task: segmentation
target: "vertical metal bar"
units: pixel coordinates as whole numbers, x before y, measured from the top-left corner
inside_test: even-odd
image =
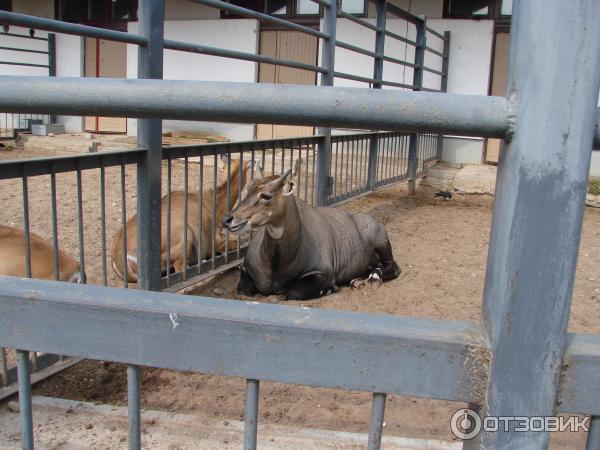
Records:
[[[579,247],[589,172],[597,100],[600,87],[600,3],[596,0],[548,3],[543,0],[515,1],[512,19],[509,71],[506,91],[514,116],[512,124],[514,133],[500,159],[483,300],[483,325],[488,334],[492,351],[487,391],[483,400],[482,416],[512,416],[517,407],[520,416],[553,416],[556,412],[556,403]],[[516,423],[511,422],[508,432],[495,433],[482,431],[469,448],[548,448],[549,432],[515,432]],[[587,69],[565,74],[564,67],[583,67]],[[545,32],[549,23],[554,24],[552,33]],[[540,33],[545,33],[546,39],[539,39]],[[547,55],[561,55],[551,59]]]
[[[199,164],[199,188],[198,195],[199,207],[198,216],[199,228],[197,252],[197,257],[199,268],[200,272],[202,267],[202,262],[204,255],[205,250],[203,247],[204,242],[203,235],[203,212],[204,176],[204,158],[201,154]]]
[[[295,168],[297,168],[297,186],[298,198],[301,198],[302,186],[301,182],[302,180],[302,142],[300,139],[298,146],[298,157],[296,165],[295,163]]]
[[[368,440],[368,450],[380,450],[382,436],[385,410],[386,398],[386,394],[382,393],[374,393],[373,396],[369,435]]]
[[[592,416],[590,420],[590,428],[588,434],[586,446],[586,450],[596,450],[600,449],[600,416]]]
[[[257,429],[258,417],[259,395],[259,380],[247,379],[246,384],[245,420],[244,435],[244,450],[256,450],[257,446]]]
[[[9,382],[8,381],[8,367],[6,354],[6,350],[4,347],[0,347],[0,374],[2,377],[2,381],[4,386],[8,386]]]
[[[231,188],[232,190],[231,183],[231,160],[232,154],[230,148],[228,148],[229,152],[228,151],[227,168],[227,179],[226,183],[227,191],[227,201],[226,199],[227,205],[227,212],[231,211],[233,206],[231,203]],[[228,253],[229,247],[228,249],[229,233],[226,228],[224,229],[225,233],[225,261],[228,262]],[[243,159],[240,159],[240,168],[243,162]],[[238,194],[239,197],[239,191]]]
[[[122,253],[123,275],[124,287],[128,289],[128,275],[127,252],[127,231],[126,224],[127,220],[126,203],[126,199],[125,166],[123,157],[121,157],[120,168],[121,199],[121,223],[123,232],[122,235]]]
[[[283,141],[282,143],[281,160],[281,168],[280,173],[283,173],[285,169],[285,148],[287,141]]]
[[[138,366],[132,365],[127,365],[127,382],[128,404],[128,448],[131,450],[137,450],[141,449],[141,431],[140,378],[140,370]]]
[[[307,142],[306,149],[306,158],[305,185],[304,199],[308,204],[308,195],[309,175],[309,168],[310,154],[309,152],[311,144]]]
[[[171,254],[171,225],[172,203],[172,161],[170,153],[167,156],[167,204],[166,227],[166,234],[165,238],[166,242],[166,276],[167,286],[170,286],[171,272],[171,263],[172,259]]]
[[[161,203],[162,123],[160,119],[138,119],[137,126],[137,141],[138,147],[147,149],[137,163],[137,210],[138,288],[146,290],[161,290]],[[147,45],[138,47],[138,78],[161,79],[163,75],[163,48],[165,8],[163,0],[144,0],[140,2],[138,13],[139,19],[139,34],[148,40]]]
[[[350,169],[350,192],[354,191],[354,177],[355,155],[355,149],[356,139],[352,138],[349,143],[350,147],[351,145],[351,151],[350,149],[351,154]]]
[[[183,260],[182,277],[184,281],[186,278],[186,272],[188,265],[188,254],[187,250],[188,246],[188,208],[189,206],[188,201],[189,183],[188,162],[187,149],[184,156],[184,209],[183,238],[184,247],[183,250]]]
[[[56,281],[60,280],[59,265],[58,240],[57,221],[57,209],[56,186],[56,176],[55,172],[54,167],[52,167],[51,174],[51,204],[52,224],[53,246],[53,258],[54,276]]]
[[[450,31],[445,31],[444,34],[443,55],[442,68],[443,75],[441,77],[441,84],[440,88],[443,93],[447,92],[448,76],[449,71],[450,41],[451,36]],[[437,144],[437,154],[436,159],[443,160],[443,151],[444,135],[439,134]]]
[[[312,156],[312,171],[311,184],[312,188],[311,195],[311,205],[315,205],[316,199],[315,201],[316,195],[316,166],[317,154],[316,156],[317,149],[317,145],[313,145],[312,150],[313,155]],[[334,180],[334,186],[335,184],[335,178]]]
[[[78,226],[79,256],[81,283],[87,283],[86,277],[85,264],[84,238],[83,219],[83,210],[82,187],[82,175],[81,170],[79,167],[77,170],[77,206]]]
[[[100,166],[100,210],[101,232],[101,248],[102,270],[102,283],[105,287],[107,284],[107,274],[106,251],[106,221],[105,206],[106,202],[105,195],[105,168]]]
[[[49,76],[52,77],[56,76],[56,36],[52,33],[48,33],[48,56]]]
[[[349,170],[349,161],[350,157],[349,153],[350,147],[350,139],[345,137],[344,141],[345,145],[345,149],[344,151],[346,159],[346,164],[344,173],[345,183],[345,191],[344,193],[345,197],[348,197],[348,192]]]
[[[33,428],[32,411],[30,365],[29,352],[22,350],[17,350],[17,371],[18,375],[19,407],[21,430],[21,444],[23,449],[30,450],[34,450]]]
[[[373,77],[375,81],[373,85],[374,89],[382,89],[383,70],[384,62],[383,58],[385,46],[385,32],[387,9],[387,0],[380,0],[376,2],[376,9],[377,15],[376,24],[379,29],[376,33],[375,38],[375,51],[379,56],[374,58],[374,64]],[[377,168],[379,141],[378,135],[373,135],[370,141],[367,178],[367,186],[369,190],[374,190],[377,176]]]
[[[340,184],[338,181],[338,160],[340,149],[340,142],[338,138],[335,143],[335,154],[334,171],[333,192],[333,197],[336,197],[338,194],[338,187]]]
[[[215,268],[216,246],[216,217],[217,185],[217,154],[214,152],[213,165],[212,197],[211,214],[211,266],[213,270]]]
[[[23,220],[24,242],[25,257],[26,271],[26,275],[29,279],[32,277],[31,262],[30,232],[29,213],[28,179],[27,172],[27,168],[25,165],[23,168],[24,173],[22,180],[23,209]]]
[[[414,62],[416,66],[413,71],[413,90],[418,91],[422,89],[423,83],[423,71],[426,43],[426,20],[422,19],[416,23],[416,41],[417,45],[415,49],[415,58]],[[410,136],[410,142],[408,158],[408,195],[415,195],[417,172],[417,158],[419,135],[413,132]]]
[[[274,142],[272,145],[272,151],[271,160],[272,158],[271,165],[272,163],[271,170],[271,175],[274,175],[275,171],[275,165],[276,151],[276,147]]]
[[[239,153],[240,163],[239,167],[238,186],[238,199],[242,198],[241,197],[241,193],[243,188],[242,184],[243,166],[243,149],[240,149],[240,155]],[[240,234],[236,234],[236,257],[239,259],[241,256],[240,249],[241,251],[241,238]],[[254,166],[252,163],[251,168],[251,173],[250,175],[253,179],[254,171]],[[219,220],[223,220],[220,217]],[[227,233],[227,238],[229,235]],[[254,151],[253,154],[254,156]],[[254,162],[254,157],[253,160]]]
[[[322,31],[330,36],[328,39],[323,40],[322,45],[321,62],[321,66],[327,69],[327,72],[321,75],[321,86],[333,86],[334,78],[336,30],[337,10],[338,7],[337,0],[329,1],[329,6],[323,9],[324,13],[322,23],[323,27]],[[322,143],[318,146],[317,159],[317,172],[315,202],[317,206],[322,206],[326,204],[331,191],[329,182],[330,178],[332,149],[331,144],[331,128],[320,128],[317,133],[324,136]]]

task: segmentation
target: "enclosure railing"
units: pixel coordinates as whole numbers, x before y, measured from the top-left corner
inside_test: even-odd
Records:
[[[551,416],[559,411],[594,415],[587,447],[596,448],[599,439],[600,385],[592,382],[600,371],[600,337],[566,333],[583,212],[592,140],[599,144],[596,101],[600,83],[600,7],[595,0],[547,3],[540,0],[515,2],[507,98],[404,91],[369,92],[356,88],[260,85],[149,80],[91,80],[0,78],[0,104],[8,112],[68,114],[94,113],[139,118],[138,213],[138,255],[141,289],[159,289],[160,228],[161,118],[242,122],[257,122],[387,130],[416,135],[447,133],[505,139],[507,148],[499,170],[481,323],[373,316],[201,298],[185,303],[169,294],[91,286],[57,285],[53,282],[5,278],[0,279],[0,343],[18,350],[19,395],[23,448],[34,448],[28,350],[128,363],[129,448],[141,448],[139,364],[244,377],[247,381],[245,448],[256,448],[259,379],[373,392],[373,413],[369,441],[370,448],[379,448],[386,393],[469,402],[483,416]],[[164,3],[160,0],[140,2],[140,38],[118,36],[140,44],[140,78],[161,78]],[[469,448],[547,448],[549,432],[519,432],[515,421],[506,431],[483,431],[465,446]],[[328,195],[333,136],[327,135],[317,153],[316,204],[324,204]],[[336,3],[329,3],[324,20],[330,42],[323,58],[331,62]],[[418,139],[408,139],[408,176],[413,188],[417,172]],[[426,27],[424,21],[419,24],[415,65],[423,67]],[[377,173],[379,161],[386,168],[385,150],[381,156],[370,152],[368,174]],[[378,21],[380,29],[388,2],[378,0]],[[538,39],[550,22],[557,25],[548,39]],[[325,85],[333,79],[333,64],[321,63],[326,69]],[[564,76],[564,66],[581,68],[576,75]],[[0,13],[0,21],[16,17],[7,13]]]

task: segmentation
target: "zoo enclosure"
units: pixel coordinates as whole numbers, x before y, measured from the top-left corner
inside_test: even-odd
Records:
[[[7,26],[0,34],[2,38],[0,45],[0,66],[11,67],[24,67],[35,68],[46,75],[51,76],[56,76],[56,51],[55,34],[49,33],[45,36],[36,36],[34,28],[29,30],[29,34],[11,33]],[[51,122],[51,116],[44,114],[12,114],[0,112],[0,140],[11,140],[16,139],[16,134],[20,131],[31,131],[31,124],[46,124]]]
[[[62,285],[59,293],[51,282],[2,278],[0,343],[18,349],[18,366],[23,440],[25,448],[33,448],[28,349],[129,363],[130,448],[140,447],[139,365],[233,375],[247,378],[245,448],[255,448],[259,379],[374,392],[369,446],[377,449],[381,436],[386,393],[468,402],[478,406],[483,415],[553,415],[557,410],[594,415],[588,446],[595,449],[599,440],[600,391],[596,379],[600,368],[600,338],[566,333],[592,140],[599,144],[595,99],[600,82],[600,32],[594,25],[600,17],[600,7],[591,0],[579,0],[576,6],[535,1],[516,2],[508,98],[442,95],[414,92],[380,93],[348,88],[283,86],[246,86],[234,83],[100,80],[28,80],[23,93],[13,89],[19,80],[0,78],[2,105],[10,111],[40,112],[50,107],[53,113],[78,114],[90,109],[104,115],[141,116],[138,170],[138,208],[140,229],[155,237],[160,196],[160,117],[243,121],[261,120],[298,125],[364,127],[414,133],[447,133],[504,138],[508,144],[499,174],[481,323],[383,317],[206,299],[185,303],[169,295],[99,287]],[[159,78],[160,54],[163,3],[159,1],[142,2],[140,13],[141,76]],[[489,448],[548,447],[548,433],[517,433],[513,425],[509,432],[483,433],[467,446]],[[140,244],[141,288],[158,288],[156,240]],[[327,146],[334,138],[324,133],[322,147],[317,150],[316,202],[326,198],[332,153]],[[547,41],[532,39],[549,23],[561,24]],[[590,69],[565,80],[562,68],[565,63]],[[539,59],[558,45],[561,61]],[[326,22],[334,23],[336,4],[326,4]],[[565,91],[555,92],[549,107],[549,90],[560,81]],[[36,91],[35,100],[23,106],[22,96]],[[417,171],[409,156],[409,177]],[[60,335],[67,322],[70,340]],[[325,30],[329,42],[336,28]],[[409,144],[409,154],[417,147]]]

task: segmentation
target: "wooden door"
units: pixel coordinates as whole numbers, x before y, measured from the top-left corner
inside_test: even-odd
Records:
[[[126,44],[99,39],[91,38],[85,38],[85,46],[84,75],[87,77],[105,77],[126,78],[127,62]],[[84,118],[84,130],[93,132],[122,133],[126,132],[127,120],[122,118],[88,116]]]
[[[508,63],[509,55],[509,45],[510,37],[509,33],[497,33],[495,38],[494,59],[492,78],[491,90],[490,94],[494,96],[504,96],[507,78]],[[487,139],[485,157],[485,162],[494,163],[498,162],[501,149],[502,140],[498,139]]]
[[[260,33],[260,47],[259,51],[261,55],[316,65],[317,61],[317,38],[300,32],[267,30]],[[310,71],[267,64],[259,64],[259,82],[268,83],[311,85],[316,85],[316,73]],[[256,131],[256,139],[266,139],[312,135],[314,131],[313,127],[259,124]]]

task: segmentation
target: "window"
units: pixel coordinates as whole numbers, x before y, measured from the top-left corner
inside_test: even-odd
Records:
[[[296,11],[298,15],[319,15],[319,5],[309,0],[297,0]]]
[[[503,16],[507,16],[512,15],[512,12],[513,0],[502,0],[501,6],[501,10],[500,14]]]
[[[85,23],[89,22],[96,23],[124,22],[136,20],[137,4],[137,0],[57,0],[57,15],[60,20],[71,22]]]
[[[493,9],[494,0],[446,0],[445,5],[445,17],[462,18],[489,18]]]
[[[355,15],[365,15],[365,0],[342,0],[341,8],[344,12]]]
[[[12,0],[0,0],[0,10],[9,11],[7,12],[12,12]]]

